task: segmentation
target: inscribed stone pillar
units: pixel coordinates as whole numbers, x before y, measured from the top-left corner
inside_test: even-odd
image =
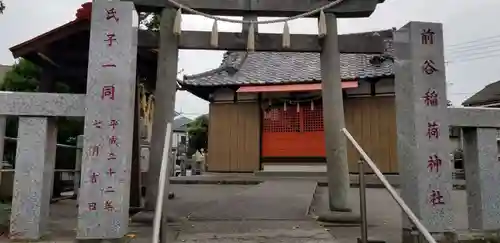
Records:
[[[52,190],[55,163],[55,159],[57,139],[57,129],[55,120],[53,118],[31,117],[20,117],[19,122],[14,181],[10,231],[12,238],[28,240],[29,239],[38,239],[46,232],[49,219],[49,208]]]
[[[327,34],[322,41],[322,50],[320,56],[321,66],[323,110],[327,167],[327,172],[329,192],[329,206],[331,211],[349,211],[347,203],[347,194],[350,186],[346,145],[346,138],[340,130],[345,127],[343,99],[340,71],[340,56],[338,46],[338,37],[336,16],[330,13],[325,15],[327,28]]]
[[[176,13],[176,9],[170,8],[164,8],[161,14],[160,25],[160,36],[158,57],[156,89],[154,94],[155,100],[155,104],[150,149],[150,157],[148,173],[148,182],[146,192],[146,210],[155,210],[156,199],[158,187],[160,169],[161,165],[167,124],[173,121],[175,100],[175,94],[177,86],[178,46],[178,37],[174,35],[173,30]],[[170,173],[171,168],[167,168]],[[168,186],[165,188],[168,190]]]
[[[452,183],[451,148],[449,138],[449,124],[447,118],[447,106],[442,24],[437,23],[410,22],[395,33],[394,44],[396,54],[395,61],[395,71],[396,79],[395,83],[396,103],[397,135],[398,142],[397,146],[401,183],[401,195],[410,208],[430,232],[446,232],[452,225],[453,217],[450,196],[452,189]],[[412,226],[407,217],[403,214],[403,236],[410,236]]]
[[[497,133],[495,128],[463,128],[464,155],[464,162],[466,177],[466,183],[468,210],[469,229],[478,230],[496,230],[500,229],[500,191],[497,186],[492,186],[498,184],[500,172],[500,164],[498,160]]]
[[[83,157],[82,162],[81,184],[79,200],[79,213],[77,235],[77,239],[114,239],[123,237],[128,231],[129,213],[130,175],[131,169],[136,78],[137,34],[137,15],[132,2],[110,1],[93,1],[92,10],[87,86]]]

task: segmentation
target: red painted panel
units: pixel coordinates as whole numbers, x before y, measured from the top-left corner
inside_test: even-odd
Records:
[[[296,106],[290,106],[285,111],[284,107],[274,107],[264,113],[262,140],[262,157],[325,157],[325,151],[322,110],[321,103],[314,105],[308,103],[300,106],[298,112]]]
[[[265,157],[325,157],[324,132],[322,131],[317,132],[297,132],[279,133],[281,132],[273,133],[263,133],[262,140],[263,145],[262,148],[262,156]]]

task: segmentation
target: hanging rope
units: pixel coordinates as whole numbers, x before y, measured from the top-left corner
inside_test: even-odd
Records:
[[[237,20],[221,17],[216,16],[204,13],[197,10],[191,8],[182,4],[177,3],[175,0],[166,0],[170,3],[178,8],[185,10],[185,12],[189,13],[203,16],[207,18],[219,21],[232,23],[247,24],[268,24],[285,22],[293,20],[310,16],[329,8],[333,7],[345,1],[346,0],[336,0],[325,5],[304,13],[290,17],[272,20],[265,20],[261,21],[251,20]]]
[[[259,21],[255,20],[237,20],[210,15],[199,11],[178,3],[174,0],[166,0],[178,8],[174,23],[174,34],[178,36],[181,34],[182,10],[184,10],[189,13],[203,16],[214,20],[210,41],[210,45],[213,47],[218,47],[218,32],[217,21],[244,24],[249,24],[247,44],[247,51],[252,53],[255,49],[255,30],[258,24],[285,23],[283,31],[282,44],[283,49],[290,48],[291,45],[290,40],[290,36],[288,24],[289,21],[310,16],[319,12],[318,35],[320,38],[327,35],[326,20],[325,15],[323,10],[337,5],[346,0],[336,0],[316,9],[297,15],[290,17],[280,19]]]

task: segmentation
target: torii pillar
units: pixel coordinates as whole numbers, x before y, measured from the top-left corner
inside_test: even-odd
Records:
[[[146,193],[146,210],[154,210],[155,206],[158,187],[159,176],[164,146],[167,124],[173,120],[175,104],[175,100],[178,60],[178,38],[173,31],[176,14],[176,9],[169,7],[164,7],[161,13],[159,30],[160,34],[158,58],[156,89],[154,94],[156,99],[155,106],[155,110],[153,120],[153,131],[151,139],[150,156],[148,179]],[[167,170],[171,172],[172,162]],[[168,189],[167,185],[165,188]]]
[[[327,32],[326,36],[322,39],[322,50],[320,55],[322,83],[323,117],[327,166],[327,172],[329,195],[329,207],[331,211],[351,211],[348,207],[347,196],[350,186],[346,140],[341,131],[345,126],[343,99],[340,71],[340,57],[337,26],[337,17],[332,13],[325,13]]]

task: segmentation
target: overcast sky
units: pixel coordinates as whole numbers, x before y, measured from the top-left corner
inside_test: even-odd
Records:
[[[370,18],[358,19],[340,19],[339,24],[339,33],[348,33],[394,28],[398,28],[410,21],[426,21],[439,22],[444,23],[447,66],[448,92],[449,99],[458,106],[462,101],[488,84],[500,79],[500,29],[498,25],[498,12],[500,8],[500,1],[496,0],[387,0],[381,4]],[[0,30],[2,34],[0,40],[0,64],[12,64],[14,60],[8,48],[52,29],[73,20],[76,10],[86,0],[47,0],[43,2],[43,7],[34,4],[34,0],[3,0],[7,7],[4,15],[0,15]],[[223,52],[213,51],[186,51],[182,50],[179,57],[179,70],[183,70],[183,74],[195,74],[217,67],[220,63]],[[192,116],[208,112],[208,104],[187,92],[180,92],[177,96],[176,109]],[[315,21],[311,19],[304,19],[290,22],[290,33],[317,33]],[[212,22],[203,18],[191,17],[183,19],[183,29],[211,31]],[[280,33],[283,25],[259,25],[259,31]],[[219,23],[220,31],[236,31],[241,30],[241,26],[234,24]]]

